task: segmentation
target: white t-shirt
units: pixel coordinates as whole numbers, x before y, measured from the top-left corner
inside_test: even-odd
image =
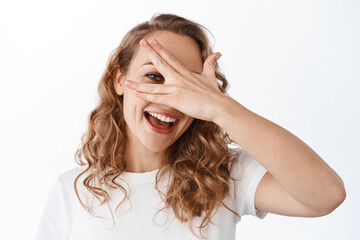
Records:
[[[76,167],[58,176],[49,194],[36,235],[36,240],[93,240],[104,239],[109,240],[132,239],[136,240],[149,239],[183,239],[198,239],[190,232],[187,221],[182,223],[175,216],[171,207],[169,211],[163,210],[153,219],[156,212],[165,205],[155,187],[155,177],[158,170],[142,173],[125,172],[116,180],[126,189],[131,201],[124,200],[114,214],[115,226],[108,205],[99,206],[99,201],[90,194],[82,184],[83,175],[78,182],[79,194],[86,204],[94,203],[94,214],[102,217],[94,217],[82,207],[74,191],[73,183],[76,177],[86,167]],[[240,215],[252,215],[262,219],[268,214],[255,209],[254,201],[256,188],[267,170],[241,148],[236,148],[241,153],[232,170],[231,176],[236,177],[242,176],[241,180],[234,181],[230,180],[230,199],[228,195],[223,201],[228,207]],[[226,239],[228,240],[235,239],[235,232],[238,221],[237,216],[221,205],[212,220],[207,227],[202,229],[203,236],[210,240]],[[123,198],[124,194],[119,188],[110,192],[111,197],[110,206],[114,209]],[[160,179],[168,179],[159,182],[159,188],[165,195],[171,176],[165,175]],[[204,216],[192,218],[195,233],[199,236],[199,227]],[[89,201],[85,200],[86,196],[90,197]]]

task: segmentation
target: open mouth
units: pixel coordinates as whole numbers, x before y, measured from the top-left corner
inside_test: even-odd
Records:
[[[169,122],[163,121],[151,115],[147,112],[145,110],[144,114],[147,119],[152,126],[159,129],[169,129],[173,127],[173,125],[179,120],[177,120],[174,122]]]

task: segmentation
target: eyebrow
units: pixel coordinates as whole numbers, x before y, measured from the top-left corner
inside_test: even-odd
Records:
[[[153,65],[153,63],[151,62],[147,62],[143,64],[140,66],[149,65]],[[201,73],[193,71],[191,72],[196,73],[201,75]]]

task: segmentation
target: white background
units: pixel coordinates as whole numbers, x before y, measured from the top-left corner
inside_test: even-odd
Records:
[[[1,150],[0,183],[0,239],[33,239],[48,191],[56,176],[66,170],[75,166],[74,153],[86,128],[87,117],[97,102],[97,85],[110,53],[119,43],[126,32],[136,24],[148,20],[155,13],[175,13],[201,23],[211,31],[215,37],[214,50],[222,53],[219,63],[231,86],[228,93],[247,108],[289,130],[313,148],[343,179],[347,192],[347,197],[343,204],[329,215],[319,218],[304,218],[288,217],[270,214],[263,221],[247,215],[237,226],[237,239],[358,239],[357,235],[360,195],[359,159],[360,85],[360,1],[341,0],[337,1],[252,1],[90,1],[60,1],[38,0],[28,1],[0,0],[0,146]]]

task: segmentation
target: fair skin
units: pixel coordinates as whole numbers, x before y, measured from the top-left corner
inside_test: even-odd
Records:
[[[204,63],[201,74],[196,74],[192,71],[194,66],[188,66],[172,53],[172,49],[165,45],[162,38],[151,36],[158,41],[156,45],[151,41],[145,46],[140,47],[142,52],[146,53],[152,63],[165,78],[165,84],[155,84],[128,80],[128,88],[132,90],[139,99],[156,104],[165,103],[168,107],[191,117],[214,122],[227,132],[234,141],[241,146],[263,166],[268,170],[259,184],[255,196],[255,207],[262,211],[289,216],[314,217],[326,215],[331,212],[345,200],[346,193],[342,179],[338,175],[321,157],[302,141],[287,130],[249,110],[232,98],[221,93],[217,87],[217,82],[215,76],[215,65],[217,53],[208,57]],[[168,33],[168,40],[173,35]]]
[[[160,168],[162,160],[166,149],[176,141],[186,130],[191,124],[194,118],[176,109],[160,103],[151,102],[137,97],[134,91],[126,87],[124,83],[127,78],[140,83],[154,83],[157,85],[165,81],[156,75],[161,75],[153,64],[146,64],[151,62],[147,52],[142,49],[138,49],[135,54],[130,64],[127,72],[123,75],[118,68],[115,74],[115,88],[118,94],[124,96],[124,115],[128,136],[125,157],[127,160],[127,166],[126,171],[131,172],[148,172]],[[166,32],[156,32],[147,37],[149,40],[156,37],[180,62],[190,70],[194,72],[202,72],[202,61],[199,47],[190,37],[184,36],[180,36]],[[179,117],[179,121],[176,127],[170,134],[160,134],[153,131],[145,124],[145,120],[144,111],[150,111],[167,112],[175,115]]]

